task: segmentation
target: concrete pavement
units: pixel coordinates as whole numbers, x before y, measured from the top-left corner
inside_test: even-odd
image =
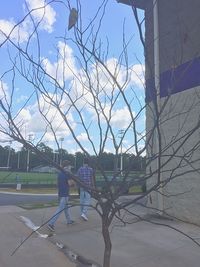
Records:
[[[84,223],[79,216],[79,208],[75,207],[71,210],[76,223],[67,227],[63,213],[57,222],[55,234],[45,239],[35,234],[19,249],[15,255],[11,257],[10,254],[13,250],[30,232],[29,228],[21,221],[20,216],[27,218],[32,221],[34,225],[41,225],[52,216],[55,208],[50,208],[30,210],[16,209],[8,213],[3,212],[1,206],[0,227],[1,236],[0,247],[0,267],[14,266],[19,267],[27,266],[24,262],[29,262],[28,266],[47,267],[52,266],[61,267],[63,266],[68,267],[75,266],[79,267],[90,266],[98,266],[97,263],[102,264],[103,256],[103,240],[101,234],[101,223],[95,211],[89,210],[89,221]],[[124,227],[117,221],[111,232],[112,241],[113,245],[111,262],[113,267],[186,267],[190,266],[195,267],[199,267],[200,263],[200,247],[194,244],[191,240],[177,232],[169,228],[144,222],[133,223]],[[193,225],[151,217],[151,219],[158,223],[168,224],[182,231],[200,241],[200,228]],[[133,211],[147,218],[146,210],[138,206],[134,206]],[[45,226],[39,231],[43,234],[49,234],[47,227]],[[91,264],[83,264],[87,259]],[[75,261],[76,257],[79,261]]]
[[[0,209],[0,267],[48,267],[52,266],[61,267],[75,267],[76,265],[67,260],[65,255],[50,242],[43,238],[41,238],[36,234],[32,235],[19,249],[13,256],[12,253],[16,248],[31,232],[31,231],[20,219],[21,214],[24,214],[24,210],[20,208],[13,206],[1,206]]]

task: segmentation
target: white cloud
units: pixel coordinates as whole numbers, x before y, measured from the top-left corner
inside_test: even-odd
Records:
[[[113,128],[120,129],[126,129],[132,121],[130,112],[129,111],[127,106],[125,106],[122,108],[117,108],[110,111],[110,105],[107,105],[104,109],[104,111],[105,117],[102,113],[100,116],[102,122],[106,123],[106,121],[105,116],[108,120],[111,116],[110,123],[110,124]],[[133,117],[135,117],[135,113],[133,110],[132,113]]]
[[[101,103],[95,100],[100,100],[107,118],[111,115],[110,125],[115,129],[126,129],[132,121],[130,112],[127,106],[122,106],[122,102],[116,102],[112,107],[108,97],[119,93],[112,80],[108,80],[106,74],[101,70],[100,66],[96,66],[98,69],[100,89],[103,88],[99,94],[95,91],[97,83],[97,78],[94,66],[90,69],[89,75],[92,77],[93,88],[89,88],[89,84],[87,78],[82,69],[77,69],[72,48],[63,42],[58,42],[58,61],[52,63],[48,58],[43,59],[43,63],[47,72],[58,80],[61,84],[66,80],[67,89],[71,87],[70,96],[76,103],[77,107],[86,125],[87,126],[92,126],[88,128],[90,132],[98,142],[99,136],[95,135],[97,123],[97,116],[96,112],[99,111],[100,117],[101,129],[104,129],[106,121],[99,106]],[[52,100],[57,100],[61,109],[65,112],[70,106],[70,101],[67,94],[60,94],[57,90],[58,94],[53,96],[49,92],[50,99],[44,98],[41,97],[34,105],[25,108],[21,110],[17,120],[22,124],[26,125],[26,135],[30,132],[36,135],[41,135],[46,131],[44,140],[52,142],[55,140],[50,128],[46,128],[47,123],[38,110],[38,101],[42,111],[45,116],[51,123],[53,128],[56,132],[57,138],[62,137],[70,136],[70,132],[58,111],[57,108],[52,106]],[[123,83],[125,78],[126,72],[122,65],[117,71],[117,60],[113,58],[106,62],[107,65],[112,73],[117,75],[117,78],[120,83]],[[131,68],[130,76],[130,83],[141,84],[141,80],[137,78],[143,74],[141,65],[136,65]],[[71,113],[76,109],[71,109],[67,114],[67,119],[74,130],[80,131],[78,123],[80,120],[77,113]],[[78,141],[87,141],[87,135],[83,131],[78,137]],[[17,103],[25,102],[27,97],[22,95],[17,101]],[[97,109],[92,108],[91,105],[94,101]],[[79,79],[74,76],[73,72],[78,75]],[[135,113],[132,109],[132,116],[135,117]],[[129,96],[129,93],[127,89],[127,100]],[[4,88],[8,88],[5,84]],[[130,107],[133,106],[131,102]],[[89,90],[95,90],[92,92]],[[74,120],[76,117],[76,123]]]
[[[16,103],[20,103],[26,101],[28,98],[29,97],[25,95],[21,95],[20,97],[16,99]],[[16,89],[16,91],[17,91],[17,90]]]
[[[21,43],[27,40],[28,38],[28,33],[25,26],[27,24],[23,23],[20,25],[14,26],[17,24],[13,21],[4,20],[0,20],[0,40],[1,44],[8,36],[14,41],[18,41],[17,42]]]
[[[33,19],[36,23],[40,22],[40,30],[44,30],[50,33],[53,31],[53,26],[56,20],[56,13],[53,8],[49,5],[45,6],[45,1],[43,0],[27,0],[27,5],[29,9],[29,10],[36,9],[31,12],[31,17],[30,19],[30,17],[27,17],[23,22],[18,25],[17,26],[17,22],[12,19],[8,20],[0,20],[0,41],[1,43],[5,41],[7,36],[8,37],[13,41],[15,41],[19,43],[22,43],[27,41],[30,33],[34,30],[33,27],[32,22],[31,18]]]
[[[42,20],[40,27],[50,33],[53,31],[53,24],[55,23],[56,19],[56,13],[54,9],[49,5],[46,5],[45,7],[45,0],[26,0],[29,10],[33,10],[32,12],[31,14],[33,18],[34,18],[36,22],[40,22]],[[36,9],[34,10],[32,9]]]
[[[81,134],[77,136],[77,139],[80,141],[88,141],[88,138],[86,133],[81,133]]]
[[[114,89],[118,88],[118,84],[123,87],[125,83],[125,89],[126,89],[131,85],[138,86],[136,87],[144,88],[144,82],[145,78],[144,73],[145,68],[144,65],[140,64],[136,64],[131,66],[132,67],[127,67],[119,63],[117,59],[115,58],[109,58],[105,63],[106,68],[107,66],[108,71],[99,63],[96,64],[92,66],[91,74],[93,85],[94,83],[94,88],[99,88],[97,87],[104,88],[102,92],[106,92],[108,94],[112,93]],[[111,75],[107,72],[110,71]],[[111,76],[112,74],[113,78]]]
[[[125,108],[118,109],[114,111],[111,119],[111,124],[116,127],[120,129],[124,129],[128,127],[128,126],[131,122],[132,121],[130,112],[129,111],[127,106],[123,107]],[[134,114],[136,113],[132,112],[133,117],[136,115]]]
[[[9,97],[9,92],[7,84],[0,80],[0,100],[2,100],[2,102],[5,98],[8,99]]]
[[[93,86],[94,90],[95,90],[100,94],[105,94],[109,95],[113,93],[113,92],[117,87],[117,83],[121,84],[120,85],[124,83],[126,73],[124,67],[119,64],[116,58],[110,58],[103,64],[107,67],[106,68],[101,64],[97,62],[91,66],[90,77],[91,75],[91,83]]]
[[[130,72],[131,84],[132,84],[139,87],[139,88],[143,88],[144,90],[145,76],[145,69],[144,65],[140,64],[137,64],[132,66],[129,72]]]
[[[116,79],[119,84],[121,84],[125,81],[126,75],[126,70],[124,66],[120,64],[116,58],[112,58],[107,60],[106,65],[109,70]]]
[[[81,110],[86,110],[93,113],[91,105],[95,102],[98,106],[98,102],[99,100],[102,104],[110,102],[110,98],[117,95],[119,92],[115,79],[114,81],[105,70],[101,64],[94,64],[89,68],[88,66],[88,74],[90,78],[90,81],[82,68],[78,69],[75,60],[72,48],[68,45],[60,41],[57,46],[58,50],[58,61],[52,62],[47,58],[43,58],[43,64],[48,74],[54,78],[59,82],[60,86],[63,86],[66,81],[68,82],[66,93],[70,87],[70,96],[72,100],[76,101],[76,106]],[[104,63],[116,79],[119,84],[123,85],[127,79],[126,91],[132,85],[139,87],[143,86],[142,84],[144,80],[144,73],[143,66],[138,64],[131,67],[127,69],[122,64],[121,66],[116,58],[110,58]],[[119,99],[121,94],[116,97]],[[129,97],[127,94],[127,100]]]
[[[25,124],[29,122],[31,120],[32,116],[30,111],[29,108],[24,109],[26,108],[22,109],[20,112],[20,120]]]
[[[72,48],[66,44],[60,41],[57,46],[58,50],[59,58],[57,62],[51,63],[49,59],[47,58],[43,58],[42,63],[43,61],[43,65],[48,74],[57,80],[61,86],[62,86],[65,81],[69,79],[72,79],[74,75],[74,73],[77,73],[77,70],[75,65],[75,61]]]
[[[41,109],[44,116],[44,118],[41,114],[38,108],[38,104],[37,102],[33,105],[25,108],[21,110],[17,118],[16,119],[16,123],[19,123],[24,126],[22,130],[26,136],[30,133],[32,133],[36,136],[40,136],[44,134],[45,132],[45,135],[44,140],[48,141],[52,141],[56,140],[51,129],[49,126],[47,128],[47,122],[45,118],[49,121],[56,135],[57,139],[64,136],[69,136],[70,132],[66,124],[56,108],[54,107],[43,98],[42,97],[39,99],[40,107]],[[74,130],[76,126],[76,124],[74,121],[73,116],[70,112],[66,115],[66,119],[70,124],[70,125]]]

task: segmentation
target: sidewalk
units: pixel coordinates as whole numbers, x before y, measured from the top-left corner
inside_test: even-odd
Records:
[[[76,223],[70,226],[66,225],[63,213],[56,224],[55,235],[44,239],[35,234],[22,246],[14,256],[9,256],[23,238],[25,238],[30,232],[27,226],[20,220],[20,215],[29,219],[36,225],[40,225],[50,218],[55,210],[55,208],[50,208],[31,210],[27,211],[18,208],[11,213],[2,213],[0,219],[1,242],[0,243],[0,259],[1,267],[13,266],[20,267],[27,266],[27,262],[30,262],[29,267],[36,266],[32,261],[37,260],[37,267],[46,267],[52,266],[61,267],[63,266],[68,267],[75,266],[79,267],[92,266],[98,266],[96,263],[102,264],[103,256],[103,241],[101,233],[101,223],[95,211],[89,209],[89,222],[82,221],[79,216],[79,207],[73,207],[72,213]],[[112,267],[185,267],[191,266],[194,267],[199,267],[200,257],[200,247],[194,244],[191,240],[177,232],[166,227],[152,224],[145,222],[129,224],[125,227],[119,224],[113,228],[111,234],[113,246],[112,253]],[[162,220],[153,218],[159,223],[166,223],[186,233],[200,241],[200,228],[193,225],[171,221]],[[143,208],[136,206],[133,210],[142,216],[145,216],[146,212]],[[78,257],[80,263],[87,259],[94,265],[73,263],[73,259]],[[47,227],[45,226],[39,231],[43,234],[49,234]]]
[[[61,267],[75,267],[76,265],[67,260],[66,256],[60,251],[51,243],[35,234],[30,237],[19,249],[12,257],[11,255],[15,249],[31,232],[29,228],[25,225],[24,225],[20,219],[20,215],[26,213],[23,209],[13,206],[0,206],[0,267],[36,267],[48,267],[52,266]]]

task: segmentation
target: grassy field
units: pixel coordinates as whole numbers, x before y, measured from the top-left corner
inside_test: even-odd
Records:
[[[21,173],[16,172],[0,171],[0,184],[16,184],[17,182],[16,175],[20,176],[19,177],[19,181],[22,185],[23,191],[26,190],[24,191],[31,192],[28,190],[33,190],[39,193],[38,190],[40,188],[34,189],[28,189],[23,188],[23,185],[33,184],[38,185],[43,184],[47,185],[46,188],[40,193],[43,193],[47,191],[47,193],[55,193],[55,189],[47,189],[49,184],[49,186],[56,185],[57,181],[57,176],[56,174],[48,173],[33,173],[19,172]],[[138,193],[142,191],[142,186],[140,185],[135,185],[129,189],[129,193]],[[103,185],[103,178],[99,175],[97,173],[96,178],[96,182],[97,188],[101,189]],[[141,174],[142,173],[136,172],[132,172],[131,174],[131,178],[136,177],[134,178],[139,178]],[[112,174],[110,171],[108,174],[107,172],[108,178],[111,178]]]
[[[57,194],[57,190],[56,186],[55,188],[47,188],[49,187],[45,188],[23,188],[22,186],[21,190],[16,190],[16,188],[1,188],[0,191],[3,192],[7,192],[7,191],[15,193],[18,192],[23,193],[40,194]]]
[[[54,173],[34,173],[28,172],[30,173],[24,172],[14,172],[4,171],[0,171],[0,183],[16,183],[16,175],[18,175],[20,179],[20,183],[25,184],[31,183],[36,184],[56,184],[56,179],[57,175]],[[135,177],[138,178],[140,177],[141,173],[139,172],[132,172],[131,174],[131,178]],[[102,176],[101,175],[97,173],[96,176],[96,180],[98,181],[102,181],[104,180]],[[108,178],[112,178],[112,172],[107,172],[107,174]]]
[[[35,184],[56,184],[56,174],[48,173],[34,173],[18,172],[14,172],[0,171],[0,183],[16,183],[16,175],[18,174],[20,181],[20,183],[25,184],[30,184],[28,183]]]

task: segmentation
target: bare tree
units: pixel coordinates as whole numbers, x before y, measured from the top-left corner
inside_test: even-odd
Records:
[[[199,172],[199,158],[193,160],[193,156],[199,148],[200,142],[190,142],[199,130],[200,122],[198,117],[194,127],[187,131],[182,131],[191,113],[199,104],[199,96],[191,106],[191,110],[186,108],[178,113],[174,113],[173,109],[180,104],[171,99],[170,95],[160,102],[155,98],[146,103],[138,97],[138,86],[144,85],[144,66],[138,61],[137,65],[131,64],[129,57],[129,49],[131,42],[126,38],[125,27],[122,36],[122,50],[118,57],[111,57],[108,39],[103,40],[99,37],[108,0],[103,0],[96,13],[90,22],[86,24],[82,14],[81,1],[77,1],[76,9],[72,8],[69,0],[67,5],[62,1],[56,1],[52,0],[44,6],[28,11],[26,16],[8,33],[1,31],[1,35],[5,37],[0,46],[7,47],[8,58],[10,62],[10,68],[1,73],[0,126],[0,132],[18,142],[34,152],[40,157],[44,157],[43,153],[37,149],[37,144],[26,139],[28,128],[32,129],[25,116],[33,104],[32,114],[40,118],[43,128],[37,143],[41,142],[49,135],[54,138],[55,143],[60,147],[60,128],[65,128],[68,135],[89,158],[94,154],[98,160],[93,163],[96,169],[100,172],[105,184],[104,189],[86,187],[75,174],[73,178],[77,184],[83,187],[90,192],[95,200],[93,207],[101,217],[102,225],[102,231],[105,247],[104,252],[103,267],[110,267],[112,244],[110,233],[110,228],[115,219],[125,225],[135,220],[145,220],[133,212],[133,205],[140,200],[150,196],[150,203],[154,195],[169,197],[177,192],[166,194],[164,190],[171,181],[184,175]],[[57,38],[56,55],[57,62],[52,65],[47,58],[43,57],[43,49],[40,33],[40,27],[45,16],[45,10],[50,4],[61,5],[66,9],[66,14],[73,10],[75,17],[70,23],[70,34],[64,29],[63,34]],[[140,181],[148,185],[145,193],[127,198],[121,198],[131,187],[138,183],[138,179],[131,171],[131,157],[128,167],[124,168],[123,163],[119,166],[122,154],[122,148],[124,153],[130,153],[139,158],[147,152],[146,173],[140,175]],[[109,148],[115,155],[115,167],[111,178],[105,172],[98,159]],[[13,32],[28,19],[32,25],[32,30],[24,43],[20,43],[20,34],[17,40],[13,38]],[[29,95],[20,107],[14,102],[19,76],[27,88]],[[167,140],[162,132],[163,125],[177,119],[178,125],[176,135]],[[136,20],[142,43],[144,45],[142,21],[139,21],[137,10],[133,7],[133,14]],[[34,12],[37,10],[43,11],[43,15],[40,20],[34,20]],[[145,119],[146,109],[148,113],[148,126],[146,130],[141,121]],[[45,158],[52,165],[59,169],[62,168],[50,158]],[[87,141],[87,145],[83,144],[78,137],[81,132]],[[167,215],[167,210],[151,207],[153,209]],[[117,124],[122,113],[122,129]],[[7,87],[3,81],[10,79],[8,94]],[[133,77],[138,79],[138,83],[134,83]],[[192,144],[187,150],[187,144]],[[191,168],[185,168],[189,164]]]

